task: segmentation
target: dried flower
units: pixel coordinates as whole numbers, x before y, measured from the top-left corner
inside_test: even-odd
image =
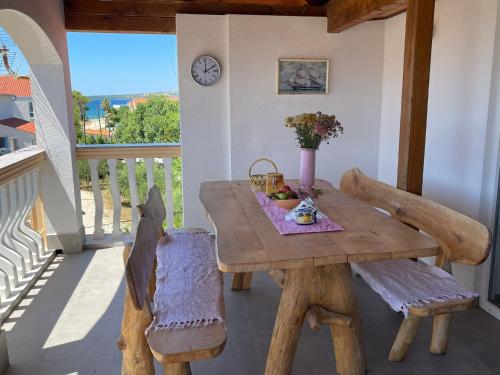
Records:
[[[301,148],[318,149],[322,141],[328,142],[330,138],[336,138],[341,134],[343,134],[343,128],[340,122],[336,120],[336,116],[323,114],[320,112],[315,113],[305,113],[285,119],[285,127],[294,128],[296,133],[296,138]]]

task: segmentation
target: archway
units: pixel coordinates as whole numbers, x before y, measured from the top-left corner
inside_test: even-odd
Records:
[[[72,115],[71,94],[65,32],[61,9],[55,9],[52,13],[50,7],[56,7],[58,3],[54,2],[29,8],[30,16],[27,9],[18,9],[26,6],[15,1],[7,1],[12,7],[8,9],[0,9],[0,25],[4,28],[21,50],[29,64],[34,106],[37,144],[45,150],[49,160],[41,170],[41,190],[48,221],[47,229],[50,248],[62,249],[66,252],[81,251],[83,239],[81,212],[75,157],[75,136]],[[61,19],[51,20],[58,11]],[[37,19],[44,22],[37,23]]]

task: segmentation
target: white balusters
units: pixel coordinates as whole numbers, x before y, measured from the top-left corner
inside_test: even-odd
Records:
[[[17,244],[13,237],[12,230],[14,223],[15,217],[14,217],[16,209],[15,204],[16,204],[15,197],[13,197],[13,182],[6,183],[6,202],[5,206],[7,209],[7,218],[5,222],[5,228],[4,235],[2,239],[3,244],[7,248],[9,256],[10,255],[15,257],[11,259],[18,261],[16,265],[18,267],[18,271],[20,278],[25,278],[27,275],[27,260],[24,252],[19,252],[19,247],[16,246]]]
[[[90,159],[88,162],[90,170],[91,178],[94,200],[95,208],[94,227],[94,231],[93,238],[96,240],[100,240],[104,239],[104,232],[102,227],[104,210],[103,209],[103,202],[99,178],[98,170],[99,160],[94,159]]]
[[[40,261],[38,245],[34,240],[23,231],[23,223],[25,220],[32,205],[26,191],[26,187],[27,183],[31,183],[32,178],[31,173],[29,173],[17,179],[16,188],[17,186],[17,198],[18,202],[15,216],[16,218],[12,233],[14,238],[18,238],[19,240],[28,251],[30,262],[30,269],[33,269]]]
[[[0,268],[7,273],[11,284],[15,287],[19,284],[20,279],[24,278],[24,263],[21,256],[9,245],[10,241],[8,239],[8,227],[7,223],[9,219],[10,212],[9,208],[7,186],[5,185],[0,186]]]
[[[147,183],[148,189],[150,189],[154,184],[154,176],[153,167],[154,159],[152,158],[145,158],[144,161],[146,167]]]
[[[121,239],[122,233],[120,228],[121,208],[121,203],[120,194],[118,186],[117,171],[117,159],[109,159],[108,162],[110,182],[110,188],[112,196],[113,208],[113,222],[112,239],[117,240]]]
[[[165,179],[165,205],[166,211],[167,225],[168,229],[173,229],[173,195],[172,172],[172,158],[163,158],[164,171]]]
[[[102,151],[104,147],[96,147],[100,153],[87,155],[84,159],[89,161],[90,173],[95,205],[94,230],[92,234],[92,240],[87,241],[87,246],[96,247],[103,247],[117,243],[131,240],[135,235],[137,228],[139,217],[136,206],[142,202],[139,193],[144,194],[143,190],[144,182],[149,190],[155,183],[155,163],[163,165],[165,182],[165,200],[167,223],[169,229],[173,228],[174,222],[173,171],[172,157],[152,157],[151,146],[144,146],[146,151],[143,159],[137,151],[141,146],[134,146],[129,157],[125,151],[123,155],[116,153],[116,147],[111,148],[109,157]],[[130,218],[123,219],[122,215],[126,212],[122,206],[121,199],[122,185],[126,181],[128,185],[130,196]],[[109,168],[109,175],[105,177],[101,187],[98,174],[99,158],[106,161]],[[146,177],[142,174],[138,177],[136,169],[145,171]],[[86,147],[85,152],[90,154],[91,147]],[[112,221],[112,227],[104,224]],[[128,179],[123,180],[125,171]],[[169,155],[166,147],[163,153]],[[138,181],[138,179],[145,177],[145,181]],[[101,191],[102,187],[107,191]],[[88,222],[87,227],[92,225]],[[142,168],[137,168],[138,164]]]
[[[30,208],[34,207],[37,199],[39,195],[39,174],[38,170],[33,170],[32,173],[26,176],[26,199],[28,203],[22,217],[26,217],[28,215]],[[31,228],[26,224],[26,220],[21,220],[19,230],[29,237],[34,244],[37,250],[37,258],[42,261],[47,258],[46,249],[41,234]]]
[[[34,264],[33,255],[28,247],[23,243],[22,239],[18,237],[16,232],[18,221],[24,219],[20,216],[21,214],[19,208],[24,208],[25,201],[23,202],[18,195],[18,185],[23,176],[21,176],[9,184],[10,204],[10,219],[8,222],[8,235],[7,239],[10,240],[10,244],[16,252],[22,256],[26,269],[29,273],[33,268]]]
[[[40,234],[27,225],[27,219],[38,195],[39,174],[38,169],[33,169],[0,186],[0,311],[2,315],[14,302],[18,300],[34,281],[36,276],[42,272],[45,264],[44,260],[48,260]]]
[[[130,195],[131,211],[131,234],[134,238],[135,236],[138,224],[138,213],[135,208],[139,203],[138,195],[137,191],[136,174],[136,158],[130,158],[126,160],[128,172],[128,178]]]

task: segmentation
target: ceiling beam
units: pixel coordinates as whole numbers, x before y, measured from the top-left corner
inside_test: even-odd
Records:
[[[428,102],[429,83],[435,4],[435,0],[409,0],[406,22],[405,51],[404,56],[403,82],[401,116],[398,165],[398,173],[397,184],[399,188],[421,196],[422,190]]]
[[[146,32],[151,33],[175,33],[175,17],[177,13],[198,14],[244,14],[267,15],[314,16],[326,16],[325,6],[309,6],[305,0],[202,0],[180,1],[158,0],[114,0],[110,1],[94,0],[64,0],[66,29],[70,31]]]
[[[407,7],[408,0],[332,0],[326,5],[326,9],[328,20],[328,24],[327,28],[328,32],[337,33],[366,21],[376,19],[384,19],[401,13],[405,11]]]
[[[66,31],[76,31],[112,33],[136,33],[153,34],[157,33],[168,34],[176,34],[176,20],[175,16],[171,17],[155,17],[151,16],[145,17],[106,15],[74,15],[70,14],[65,16]]]

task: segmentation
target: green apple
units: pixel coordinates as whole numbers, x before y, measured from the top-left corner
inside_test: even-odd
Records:
[[[287,200],[288,198],[288,194],[289,196],[288,192],[279,192],[277,195],[278,199],[281,200]]]

